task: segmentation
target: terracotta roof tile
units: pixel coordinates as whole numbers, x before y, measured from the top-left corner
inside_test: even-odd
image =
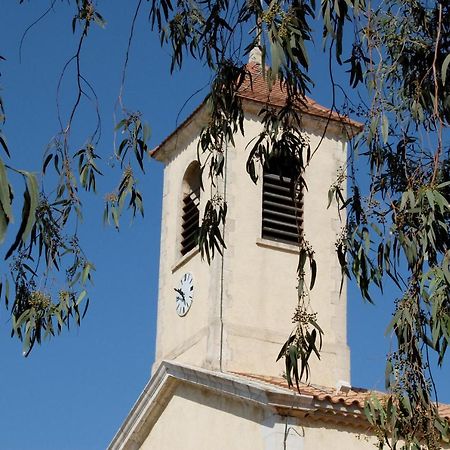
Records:
[[[346,406],[355,406],[359,408],[364,408],[365,401],[369,395],[376,391],[370,391],[366,389],[352,387],[348,392],[338,391],[332,388],[309,384],[299,383],[299,389],[301,394],[308,395],[319,401],[329,402],[333,404],[342,404]],[[256,380],[293,391],[297,393],[297,387],[289,388],[287,382],[284,378],[278,377],[241,373],[235,373],[235,374],[254,380]],[[380,395],[386,395],[380,392],[375,392]]]
[[[287,97],[287,92],[279,82],[274,83],[270,90],[266,79],[265,79],[260,65],[253,63],[249,63],[247,67],[251,75],[251,79],[246,79],[239,90],[239,94],[242,98],[273,106],[284,107]],[[338,122],[349,127],[348,134],[351,136],[362,130],[362,124],[327,108],[321,105],[306,95],[304,104],[298,104],[298,109],[310,115]]]
[[[299,388],[300,394],[312,396],[316,400],[322,402],[326,402],[331,404],[357,407],[362,410],[364,407],[366,399],[372,394],[376,394],[380,399],[388,394],[379,391],[375,391],[362,388],[351,387],[347,392],[339,391],[333,388],[300,383]],[[298,392],[296,387],[289,388],[285,378],[244,373],[234,372],[234,374],[253,380],[260,381],[275,386],[290,390],[296,393]],[[441,403],[439,406],[439,412],[441,416],[450,422],[450,405]]]
[[[270,89],[264,77],[260,66],[254,63],[250,63],[246,66],[251,74],[251,79],[246,79],[239,90],[239,96],[244,100],[277,107],[284,107],[287,96],[286,92],[279,83],[275,83]],[[310,115],[342,124],[346,129],[349,138],[362,130],[363,126],[362,124],[327,108],[319,104],[310,98],[306,96],[305,103],[298,106],[300,111]],[[185,120],[150,153],[152,157],[156,156],[157,151],[182,129],[189,124],[206,103],[206,100],[203,101]]]
[[[450,422],[450,405],[446,404],[439,404],[439,412],[441,416],[442,417],[443,417],[448,421]]]

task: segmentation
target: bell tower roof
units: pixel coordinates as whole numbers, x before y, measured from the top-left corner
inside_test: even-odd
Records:
[[[277,108],[281,108],[285,105],[287,98],[287,90],[285,86],[278,81],[270,83],[267,77],[267,68],[264,72],[256,54],[250,54],[249,63],[246,65],[247,77],[239,89],[239,95],[243,101],[243,106],[244,110],[255,109],[255,107],[269,106]],[[304,100],[298,103],[298,110],[304,115],[317,120],[327,121],[329,124],[329,131],[344,136],[348,139],[359,133],[364,128],[362,124],[345,116],[318,103],[306,95]],[[208,117],[207,110],[207,97],[200,104],[191,114],[149,154],[157,160],[164,161],[164,155],[166,148],[171,147],[174,137],[178,135],[184,131],[186,127],[196,126],[200,129],[207,124]]]

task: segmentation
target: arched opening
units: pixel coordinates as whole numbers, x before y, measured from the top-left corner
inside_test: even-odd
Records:
[[[182,204],[181,231],[181,255],[184,255],[197,246],[198,242],[198,234],[200,210],[199,212],[200,202],[201,172],[200,164],[196,161],[191,163],[187,169],[183,178]]]

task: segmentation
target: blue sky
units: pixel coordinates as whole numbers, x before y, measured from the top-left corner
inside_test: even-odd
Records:
[[[35,349],[27,360],[21,356],[21,343],[9,338],[10,328],[8,312],[0,306],[0,352],[3,362],[0,378],[0,448],[7,450],[40,449],[100,449],[106,447],[149,378],[154,355],[161,207],[162,167],[154,161],[147,161],[145,175],[138,175],[145,200],[145,218],[132,222],[125,216],[120,233],[102,225],[103,195],[117,184],[117,171],[109,171],[99,188],[99,196],[84,196],[85,216],[81,236],[85,249],[97,267],[89,311],[80,328],[75,328]],[[16,167],[39,172],[42,152],[58,128],[56,109],[56,87],[62,67],[75,50],[76,41],[71,32],[72,11],[66,2],[57,2],[55,10],[28,32],[23,44],[21,63],[18,56],[19,42],[24,31],[42,12],[49,3],[34,1],[20,5],[16,2],[3,2],[0,20],[0,54],[8,59],[1,64],[0,84],[8,118],[5,130]],[[205,87],[209,79],[208,72],[190,61],[181,73],[169,74],[170,57],[167,50],[161,50],[157,36],[151,33],[145,12],[139,19],[132,47],[124,100],[129,109],[139,109],[152,127],[151,146],[155,146],[175,128],[179,111],[191,94]],[[119,89],[122,65],[133,11],[129,5],[135,2],[116,1],[100,2],[100,11],[108,22],[105,30],[92,28],[82,60],[83,70],[99,96],[103,127],[99,150],[106,166],[113,147],[113,112]],[[362,303],[355,288],[349,287],[349,340],[352,352],[352,381],[354,385],[382,389],[384,382],[384,365],[389,342],[382,335],[391,311],[388,291],[385,300],[380,298],[376,307]],[[312,96],[322,104],[329,106],[331,95],[326,82],[324,67],[325,56],[318,51],[312,56],[313,76],[317,83]],[[82,145],[86,132],[85,125],[94,117],[91,109],[82,107],[72,138],[74,145]],[[73,99],[74,78],[69,74],[62,85],[63,113]],[[181,119],[198,104],[207,92],[203,89],[180,114]],[[448,384],[441,389],[441,399],[450,403]],[[1,270],[5,272],[6,266],[2,261]]]

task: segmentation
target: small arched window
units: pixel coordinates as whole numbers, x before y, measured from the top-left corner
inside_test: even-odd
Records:
[[[200,164],[196,161],[189,165],[183,178],[183,188],[181,228],[181,255],[184,255],[197,246],[198,242],[199,218],[201,175]]]
[[[299,173],[296,165],[284,158],[271,157],[266,163],[264,167],[262,205],[262,238],[292,244],[298,245],[303,229],[303,191],[299,179]]]

